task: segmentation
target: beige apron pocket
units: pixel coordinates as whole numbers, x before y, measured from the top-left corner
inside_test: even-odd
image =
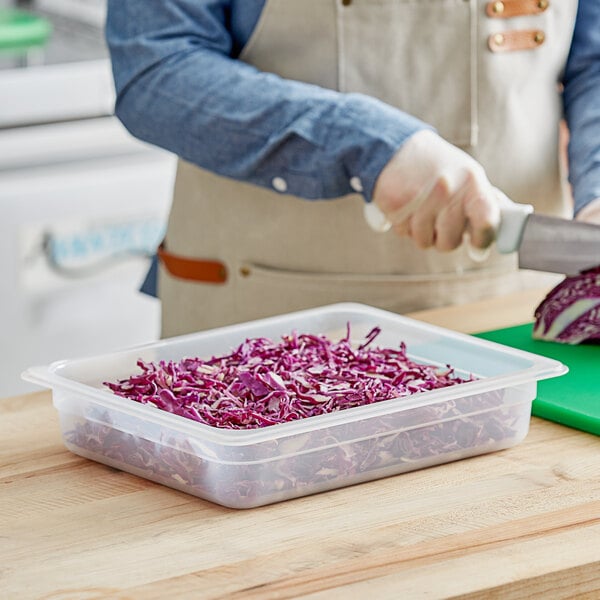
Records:
[[[434,126],[443,137],[452,143],[463,147],[476,146],[477,140],[477,0],[354,0],[346,5],[340,1],[338,5],[338,39],[339,87],[341,91],[370,94]]]
[[[242,320],[254,319],[339,302],[358,302],[399,313],[403,313],[446,305],[462,303],[516,290],[519,285],[515,272],[506,270],[490,272],[472,271],[460,276],[454,274],[428,275],[394,275],[340,274],[289,271],[251,264],[245,264],[239,269],[240,277],[236,285],[236,296],[235,307]]]
[[[221,285],[199,282],[173,277],[161,263],[159,267],[158,280],[158,293],[162,306],[161,338],[165,338],[209,329],[241,320],[236,318],[234,299],[233,286],[229,283]]]

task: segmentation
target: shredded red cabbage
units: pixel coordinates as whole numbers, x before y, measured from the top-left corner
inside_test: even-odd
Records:
[[[533,338],[569,344],[577,344],[590,341],[600,340],[600,266],[584,271],[578,275],[567,277],[549,293],[535,310],[535,323],[533,333]]]
[[[65,431],[65,440],[71,450],[81,455],[136,474],[157,482],[233,508],[249,508],[426,467],[512,446],[520,440],[528,429],[530,403],[506,404],[503,389],[419,406],[374,418],[332,425],[288,438],[270,438],[259,443],[215,446],[198,438],[192,439],[173,430],[153,431],[148,423],[98,407],[90,407],[84,418],[73,416]]]
[[[530,402],[514,402],[503,388],[459,397],[450,397],[363,419],[336,420],[294,435],[273,435],[239,444],[220,443],[139,419],[135,416],[90,403],[83,415],[66,415],[62,421],[65,443],[73,452],[226,506],[248,508],[349,485],[509,447],[524,437],[529,423]],[[107,385],[120,395],[218,427],[251,429],[362,405],[472,380],[456,376],[452,368],[419,364],[408,358],[404,343],[397,349],[373,347],[380,328],[373,329],[359,346],[351,343],[349,325],[346,337],[334,343],[323,336],[290,334],[277,343],[261,338],[247,340],[229,354],[205,360],[194,358],[156,364],[140,362],[141,374]]]
[[[229,354],[205,360],[198,358],[185,358],[180,361],[138,362],[141,373],[115,383],[104,382],[115,394],[145,404],[218,428],[233,429],[254,429],[365,405],[470,381],[457,376],[449,365],[444,368],[418,363],[408,358],[404,342],[396,349],[375,347],[371,344],[381,332],[379,327],[373,328],[359,346],[353,347],[348,323],[346,336],[335,343],[323,335],[293,333],[282,337],[280,343],[264,338],[247,339]]]

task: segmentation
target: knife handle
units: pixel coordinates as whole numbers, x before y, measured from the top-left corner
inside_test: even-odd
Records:
[[[365,221],[374,232],[379,233],[384,233],[390,230],[392,226],[392,224],[374,202],[370,202],[363,205],[363,213]]]
[[[508,254],[517,251],[521,243],[523,233],[528,217],[533,213],[534,209],[532,205],[515,203],[507,199],[507,201],[502,203],[500,208],[501,212],[501,217],[500,224],[496,233],[496,246],[499,253],[504,254]]]
[[[534,210],[532,205],[515,203],[507,199],[500,205],[501,217],[500,224],[496,233],[496,246],[499,253],[508,254],[517,251],[521,242],[522,236],[526,222],[529,216]],[[380,209],[372,202],[363,205],[365,220],[372,230],[379,233],[387,232],[392,226]]]

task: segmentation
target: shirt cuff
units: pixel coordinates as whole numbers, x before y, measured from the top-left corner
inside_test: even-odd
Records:
[[[360,94],[348,94],[341,110],[340,126],[354,132],[354,143],[349,143],[341,159],[348,177],[350,189],[354,192],[362,193],[367,202],[371,201],[377,180],[381,172],[393,156],[412,135],[424,129],[433,129],[433,127],[374,98]]]

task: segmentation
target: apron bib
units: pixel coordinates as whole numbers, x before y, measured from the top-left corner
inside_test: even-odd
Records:
[[[492,6],[477,0],[268,0],[241,59],[265,71],[344,92],[358,92],[375,96],[434,125],[443,137],[466,150],[484,165],[491,181],[516,201],[532,203],[540,213],[570,216],[558,154],[558,129],[561,113],[557,83],[568,52],[577,8],[577,0],[555,0],[543,11],[535,0],[504,0],[509,13],[515,3],[532,13],[511,18],[488,16]],[[419,309],[471,301],[536,285],[552,285],[557,277],[516,271],[516,257],[493,253],[485,262],[474,262],[463,247],[449,253],[419,250],[411,240],[372,232],[363,219],[363,198],[357,193],[333,200],[309,201],[227,179],[180,160],[165,243],[166,251],[176,256],[218,261],[226,275],[224,283],[192,281],[171,275],[166,260],[159,268],[159,293],[163,308],[162,336],[170,336],[335,302],[357,301],[401,313]]]

